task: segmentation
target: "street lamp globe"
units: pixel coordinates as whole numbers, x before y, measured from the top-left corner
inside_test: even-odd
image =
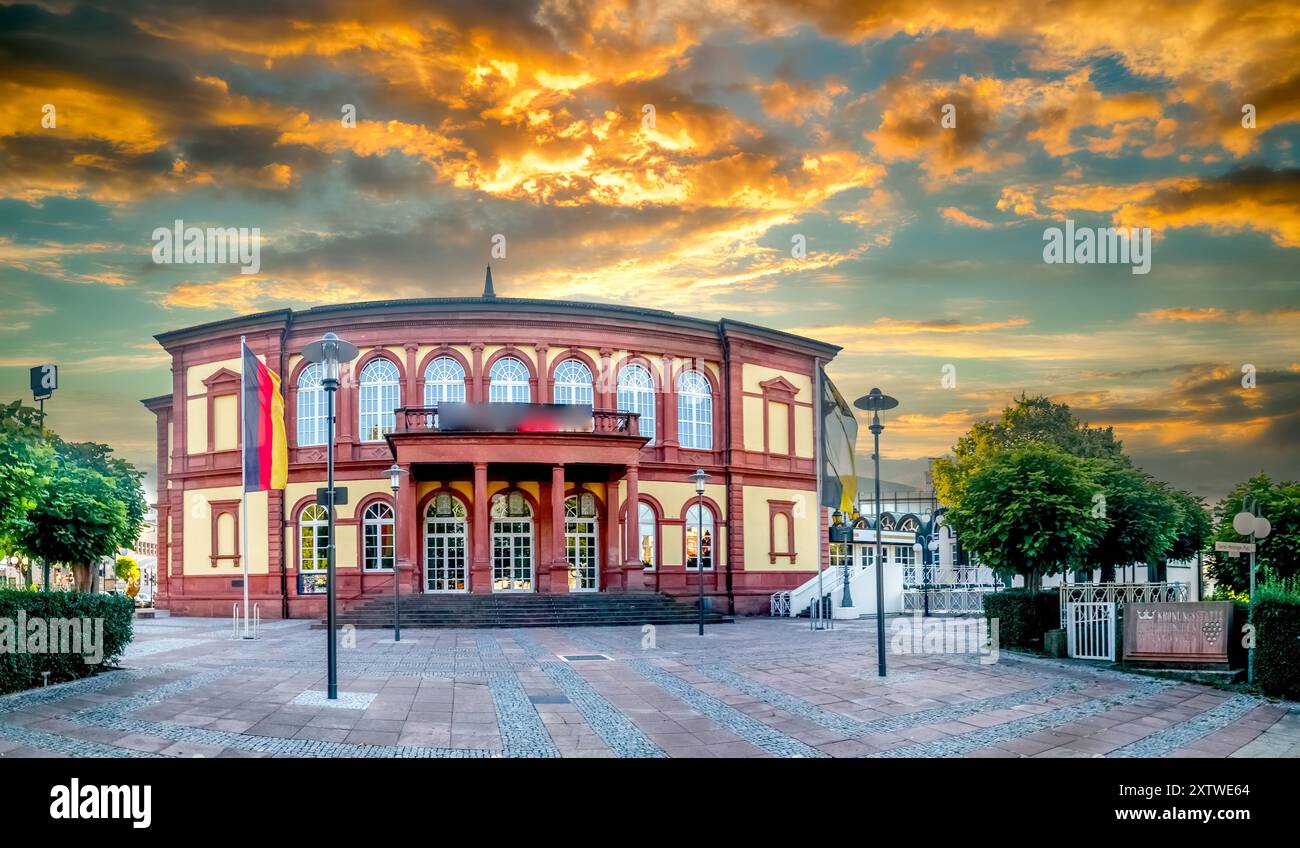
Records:
[[[332,332],[326,332],[322,338],[305,346],[302,354],[305,361],[320,364],[322,382],[338,383],[340,364],[344,360],[349,362],[357,356],[358,350],[354,344],[340,338]]]

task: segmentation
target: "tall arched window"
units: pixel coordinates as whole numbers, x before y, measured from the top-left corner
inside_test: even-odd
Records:
[[[326,441],[327,419],[327,401],[326,394],[322,386],[320,368],[319,364],[310,364],[300,372],[297,384],[297,446],[323,445]]]
[[[711,570],[714,565],[714,518],[711,509],[703,506],[702,513],[700,504],[692,504],[687,511],[685,528],[686,566],[687,570],[695,570],[699,568],[701,558],[705,570]],[[701,540],[701,521],[702,523],[702,544]]]
[[[373,571],[393,569],[395,560],[395,535],[394,514],[391,506],[383,502],[375,502],[366,507],[363,516],[363,569]]]
[[[652,570],[657,567],[657,519],[655,511],[649,504],[641,502],[638,509],[638,532],[639,536],[638,547],[640,557],[643,567]]]
[[[621,369],[618,380],[617,399],[618,408],[623,411],[638,413],[639,433],[653,442],[655,434],[655,400],[653,380],[648,370],[640,365],[632,364]]]
[[[526,366],[515,357],[502,357],[493,364],[490,373],[489,402],[509,402],[528,403],[531,399],[529,380],[529,373]]]
[[[327,514],[325,508],[317,504],[308,504],[299,515],[298,527],[299,541],[299,594],[313,594],[327,591]]]
[[[679,376],[677,381],[679,445],[684,448],[711,450],[713,446],[712,395],[709,380],[699,371],[686,371]]]
[[[443,402],[464,402],[466,398],[464,369],[458,361],[451,357],[443,356],[435,359],[427,366],[424,377],[424,406],[433,406]]]
[[[362,441],[381,441],[385,435],[393,430],[395,421],[394,411],[400,404],[400,379],[397,367],[387,359],[379,358],[368,363],[360,374],[359,411],[360,437]]]
[[[556,404],[594,405],[594,399],[592,375],[587,366],[577,359],[569,359],[562,362],[555,368],[554,396]]]

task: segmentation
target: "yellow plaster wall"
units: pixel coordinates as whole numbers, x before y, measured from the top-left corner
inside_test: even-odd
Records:
[[[742,409],[744,449],[752,451],[760,451],[764,450],[763,429],[763,398],[744,396]]]
[[[743,486],[745,541],[745,571],[777,570],[784,571],[816,571],[819,555],[819,543],[815,492],[752,486]],[[778,556],[775,565],[769,562],[770,541],[768,500],[796,501],[794,525],[796,563],[791,564],[788,557]],[[775,547],[780,550],[785,547],[784,536]],[[798,505],[802,497],[802,508]]]
[[[239,429],[238,395],[224,395],[214,399],[213,410],[214,417],[213,428],[214,449],[219,451],[224,450],[236,450],[239,446],[238,428]]]
[[[196,454],[206,452],[208,448],[207,413],[207,401],[205,396],[186,401],[186,434],[187,442],[186,449],[188,454]]]
[[[772,402],[767,404],[768,426],[768,449],[772,454],[786,455],[790,454],[788,417],[789,411],[789,404],[784,403]]]
[[[183,566],[185,575],[233,575],[242,573],[242,566],[236,567],[232,560],[222,560],[216,568],[211,566],[212,540],[210,501],[236,500],[241,496],[241,486],[205,489],[193,489],[185,491],[184,530],[184,555]],[[267,574],[267,540],[268,525],[266,492],[247,493],[247,524],[243,527],[248,534],[248,573]],[[242,541],[236,537],[234,541],[237,550]]]

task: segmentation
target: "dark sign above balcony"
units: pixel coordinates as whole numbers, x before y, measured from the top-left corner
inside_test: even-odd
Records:
[[[437,430],[445,432],[593,432],[593,410],[591,406],[581,405],[523,403],[440,403],[437,407]]]

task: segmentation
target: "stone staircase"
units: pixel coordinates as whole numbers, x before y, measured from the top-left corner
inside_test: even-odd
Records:
[[[678,602],[668,595],[645,593],[613,594],[600,593],[544,594],[526,593],[504,594],[422,594],[402,597],[400,604],[400,623],[403,628],[484,628],[694,624],[698,622],[697,607]],[[339,626],[350,625],[359,628],[393,628],[393,602],[391,597],[378,597],[360,603],[336,614]],[[731,623],[732,618],[706,608],[705,624]],[[323,620],[312,625],[315,630],[326,626]]]

